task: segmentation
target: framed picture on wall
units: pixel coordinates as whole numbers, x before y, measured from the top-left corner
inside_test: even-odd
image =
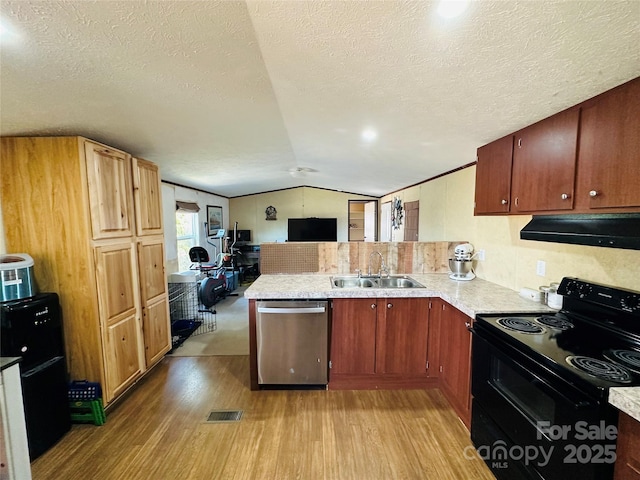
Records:
[[[223,228],[223,216],[222,207],[218,206],[213,206],[207,205],[207,236],[213,236],[217,234],[219,230]]]

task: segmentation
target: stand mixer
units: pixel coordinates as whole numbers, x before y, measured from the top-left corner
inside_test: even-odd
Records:
[[[473,252],[474,248],[470,243],[464,243],[466,244],[461,244],[455,247],[454,252],[454,258],[449,258],[449,267],[452,273],[448,276],[452,279],[460,281],[466,281],[474,279],[475,277],[472,266],[472,260],[475,255]]]

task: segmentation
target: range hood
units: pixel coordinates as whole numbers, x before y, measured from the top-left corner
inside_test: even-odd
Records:
[[[583,245],[599,246],[626,249],[640,250],[640,213],[634,214],[592,214],[543,215],[533,216],[532,220],[520,231],[520,239]]]

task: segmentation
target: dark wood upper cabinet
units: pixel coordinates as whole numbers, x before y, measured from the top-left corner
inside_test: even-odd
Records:
[[[640,207],[640,128],[640,78],[637,78],[583,103],[581,115],[576,196],[576,210],[588,210],[611,211],[606,209]]]
[[[476,172],[475,215],[558,213],[618,213],[637,212],[640,205],[640,134],[640,76],[624,84],[516,132],[479,148]]]
[[[479,148],[477,153],[475,204],[474,215],[508,213],[510,209],[512,165],[513,145],[513,135],[509,135]]]
[[[537,212],[573,210],[573,198],[576,169],[576,159],[579,117],[579,108],[573,107],[516,132],[514,145],[511,199],[511,213]]]

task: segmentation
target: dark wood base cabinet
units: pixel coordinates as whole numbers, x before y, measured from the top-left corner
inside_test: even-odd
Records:
[[[640,423],[628,415],[621,412],[619,415],[618,436],[615,468],[614,475],[614,480],[640,480]]]
[[[429,298],[391,298],[381,299],[371,298],[363,299],[333,299],[330,362],[330,389],[414,388],[421,388],[434,384],[427,376],[427,342],[429,327]]]
[[[471,325],[472,319],[443,300],[439,301],[441,310],[441,320],[439,336],[439,363],[440,387],[456,412],[465,425],[470,429],[471,417],[471,403],[470,386],[471,364],[471,334],[468,329]]]
[[[383,299],[333,299],[329,389],[379,389],[440,387],[465,425],[470,426],[470,364],[471,336],[467,328],[471,321],[469,317],[440,299],[403,298]]]

